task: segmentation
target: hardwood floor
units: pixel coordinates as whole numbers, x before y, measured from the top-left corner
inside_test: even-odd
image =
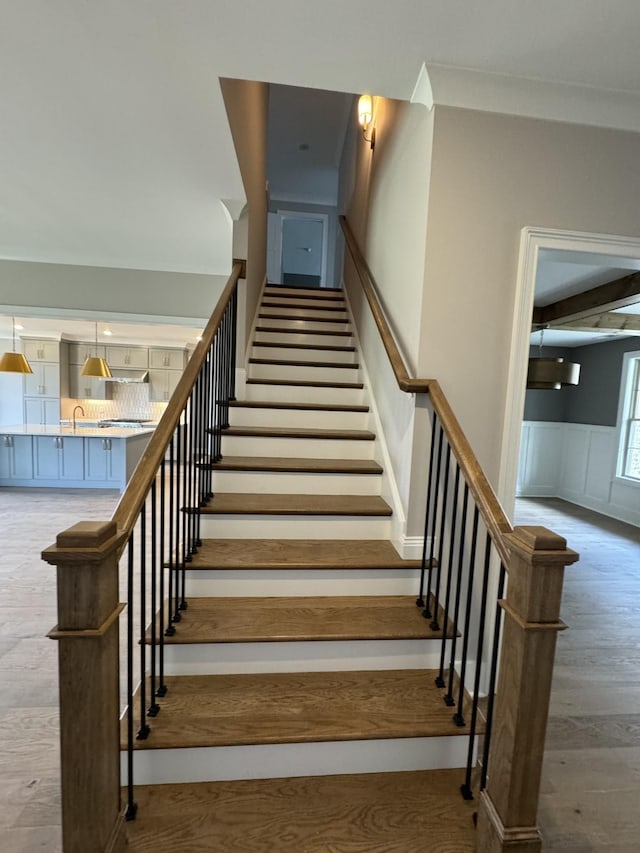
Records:
[[[563,614],[570,630],[560,634],[539,814],[547,853],[638,853],[640,832],[640,601],[640,533],[638,529],[556,500],[523,500],[518,502],[517,523],[542,524],[566,536],[571,547],[581,553],[580,563],[567,570]],[[80,519],[109,519],[120,496],[115,492],[0,489],[0,523],[3,536],[0,554],[0,685],[0,850],[16,853],[61,853],[60,838],[56,644],[44,636],[55,623],[55,570],[40,561],[40,551],[54,540],[56,533]],[[377,824],[378,809],[365,813],[352,793],[343,793],[346,842],[334,835],[324,846],[313,839],[304,847],[298,834],[309,810],[323,803],[319,796],[291,800],[302,805],[273,820],[283,819],[282,847],[269,853],[342,851],[348,853],[413,853],[419,849],[406,840],[410,826],[394,826],[391,832]],[[415,808],[420,843],[427,837],[430,806],[427,793],[414,786],[404,795],[418,798]],[[261,852],[259,830],[247,829],[246,845],[234,849]],[[441,853],[461,853],[470,849],[453,837],[442,840]],[[207,851],[193,839],[189,851]],[[363,835],[365,824],[374,830],[368,837]],[[257,788],[251,795],[266,802]],[[380,786],[380,796],[388,799],[388,791]],[[174,813],[176,831],[182,819]],[[394,790],[402,793],[399,781]]]

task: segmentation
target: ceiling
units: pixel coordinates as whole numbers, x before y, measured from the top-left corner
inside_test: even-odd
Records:
[[[472,99],[471,71],[497,91],[508,80],[541,91],[548,83],[570,103],[589,102],[584,121],[598,123],[596,101],[607,106],[609,126],[640,127],[640,64],[637,59],[640,6],[636,0],[564,0],[541,13],[537,4],[495,0],[473,5],[466,0],[397,0],[392,4],[378,0],[327,0],[316,4],[297,0],[111,0],[107,3],[88,3],[84,0],[0,0],[0,100],[3,114],[0,141],[0,258],[227,275],[231,267],[232,221],[228,211],[244,201],[244,193],[220,91],[219,77],[239,78],[346,93],[367,91],[394,98],[410,99],[425,63],[434,81],[454,81],[441,87],[441,103],[464,72],[465,90]]]

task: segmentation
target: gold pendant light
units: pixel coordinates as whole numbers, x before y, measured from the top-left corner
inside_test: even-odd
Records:
[[[24,355],[16,352],[15,339],[15,318],[12,318],[13,352],[5,352],[0,360],[0,371],[24,374],[33,374],[32,369]]]
[[[97,321],[95,324],[95,356],[88,356],[82,368],[81,375],[97,378],[110,378],[112,374],[107,361],[103,358],[98,356],[98,342]]]

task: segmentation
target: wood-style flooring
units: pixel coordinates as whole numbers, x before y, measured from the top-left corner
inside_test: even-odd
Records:
[[[582,555],[579,563],[567,570],[562,616],[570,628],[559,636],[540,805],[540,818],[545,853],[637,853],[640,848],[640,554],[640,530],[556,499],[518,501],[517,523],[542,524],[567,537],[570,546]],[[40,551],[54,541],[56,533],[81,519],[108,520],[120,498],[117,492],[2,488],[0,492],[0,605],[0,850],[9,853],[61,853],[57,703],[57,646],[45,636],[56,622],[55,569],[40,560]],[[368,777],[381,799],[371,801],[371,790],[362,794],[370,808],[363,807],[358,790],[325,790],[326,777],[310,783],[299,793],[282,781],[291,798],[286,812],[278,813],[259,783],[251,783],[242,817],[247,829],[238,843],[224,840],[206,848],[211,825],[190,823],[189,816],[199,806],[188,797],[171,805],[156,792],[139,794],[140,852],[169,853],[155,846],[145,846],[145,826],[165,819],[182,839],[181,853],[198,853],[213,849],[230,853],[411,853],[432,849],[444,853],[466,853],[472,849],[461,840],[470,828],[452,826],[446,838],[434,838],[429,818],[437,807],[414,774],[400,774],[385,787]],[[341,818],[327,839],[303,834],[315,808],[341,806]],[[261,808],[272,819],[280,840],[277,847],[266,847],[259,826]],[[395,797],[410,805],[411,819],[396,821],[389,807]],[[228,808],[222,810],[227,828],[240,818]],[[390,824],[383,823],[380,803],[385,803]],[[441,846],[426,847],[429,838]],[[151,810],[144,816],[148,796]]]

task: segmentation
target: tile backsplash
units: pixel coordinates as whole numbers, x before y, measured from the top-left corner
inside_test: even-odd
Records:
[[[61,399],[61,416],[66,419],[72,416],[73,407],[78,404],[82,405],[85,413],[84,417],[88,419],[126,418],[158,421],[168,404],[160,402],[150,402],[149,397],[149,386],[145,383],[113,383],[111,400],[77,399],[65,398]]]

